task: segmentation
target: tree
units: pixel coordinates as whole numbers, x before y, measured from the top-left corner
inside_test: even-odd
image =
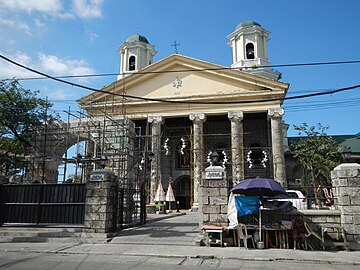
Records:
[[[70,174],[72,175],[69,175],[67,181],[66,179],[65,183],[81,183],[82,181],[82,176],[80,175],[74,174]]]
[[[299,141],[293,143],[289,146],[293,155],[299,162],[302,166],[304,170],[304,181],[306,186],[310,186],[313,188],[316,201],[319,202],[319,197],[318,188],[321,186],[330,186],[331,184],[330,171],[342,161],[342,149],[335,141],[332,137],[327,135],[326,131],[330,128],[319,123],[315,126],[309,126],[306,122],[298,126],[294,124],[294,128],[300,137]]]
[[[26,148],[31,145],[31,131],[33,131],[35,127],[42,124],[47,121],[55,119],[55,115],[49,114],[49,109],[52,105],[46,100],[37,97],[38,92],[33,92],[27,89],[22,88],[16,80],[9,81],[11,82],[0,81],[0,160],[0,173],[8,177],[17,174],[24,167],[24,156],[26,153]]]

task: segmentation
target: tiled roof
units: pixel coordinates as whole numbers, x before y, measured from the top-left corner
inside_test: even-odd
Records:
[[[360,133],[359,133],[355,135],[330,135],[339,145],[350,148],[350,149],[352,152],[353,153],[360,153]],[[292,143],[298,141],[301,137],[288,137],[289,146]]]

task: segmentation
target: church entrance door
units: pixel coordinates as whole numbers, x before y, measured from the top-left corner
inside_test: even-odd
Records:
[[[175,197],[176,201],[179,201],[179,208],[182,209],[189,209],[191,208],[191,204],[190,176],[179,176],[174,182],[174,189]]]

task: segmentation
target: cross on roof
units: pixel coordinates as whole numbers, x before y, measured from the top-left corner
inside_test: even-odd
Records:
[[[176,39],[173,44],[170,46],[175,47],[175,53],[178,54],[178,48],[176,47],[180,46],[180,44],[176,42]]]

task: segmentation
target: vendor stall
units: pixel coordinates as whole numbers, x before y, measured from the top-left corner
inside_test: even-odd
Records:
[[[232,189],[229,199],[228,208],[229,230],[233,230],[235,235],[236,229],[239,225],[239,219],[250,215],[254,220],[255,218],[258,224],[250,224],[246,222],[249,231],[252,231],[254,238],[258,248],[270,247],[281,248],[289,248],[289,240],[291,237],[291,222],[274,219],[271,223],[267,217],[265,225],[262,220],[262,212],[265,210],[267,214],[269,209],[268,207],[267,198],[271,198],[280,195],[286,195],[286,192],[282,186],[277,182],[271,179],[259,178],[243,180]],[[277,207],[277,209],[286,209],[287,202],[273,202],[272,205]],[[234,238],[234,243],[236,242]]]

